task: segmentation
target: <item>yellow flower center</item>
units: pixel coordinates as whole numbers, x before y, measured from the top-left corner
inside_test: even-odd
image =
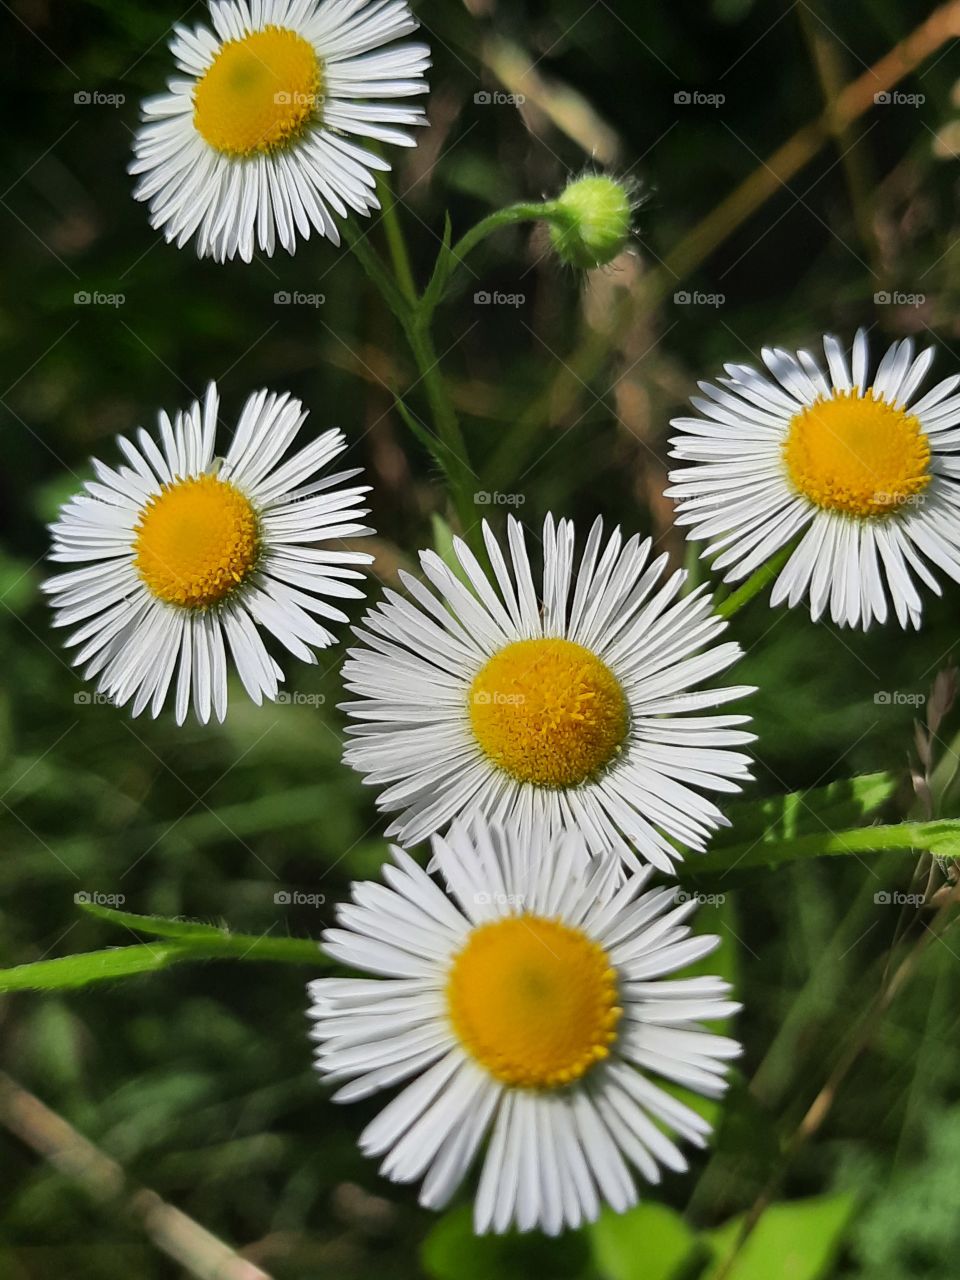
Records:
[[[194,125],[203,138],[217,150],[235,157],[245,157],[285,146],[298,137],[320,106],[323,76],[321,64],[312,45],[296,32],[271,25],[238,39],[225,42],[194,90]]]
[[[929,483],[930,444],[916,417],[875,397],[872,389],[862,396],[855,391],[833,392],[831,399],[819,399],[793,417],[784,447],[784,459],[790,480],[796,489],[821,508],[861,517],[884,516],[915,498]]]
[[[536,1088],[559,1088],[581,1078],[594,1064],[607,1057],[623,1010],[617,1005],[617,976],[604,949],[579,930],[557,921],[523,913],[475,928],[453,962],[446,989],[448,1011],[455,1033],[466,1051],[497,1079],[509,1085]]]
[[[469,714],[474,735],[485,755],[517,780],[553,789],[580,784],[604,769],[620,751],[629,727],[628,707],[621,686],[607,665],[585,647],[564,638],[523,640],[510,644],[489,659],[474,680],[469,693]]]
[[[167,603],[199,609],[220,602],[247,578],[257,563],[259,546],[257,517],[248,499],[232,485],[210,474],[166,484],[160,494],[151,498],[141,512],[135,532],[135,563],[141,577],[153,595]]]

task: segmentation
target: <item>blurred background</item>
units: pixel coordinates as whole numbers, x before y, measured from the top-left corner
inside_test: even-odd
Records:
[[[434,53],[428,128],[415,152],[395,156],[394,183],[418,281],[430,275],[447,209],[457,232],[509,201],[550,196],[587,167],[629,176],[638,202],[636,243],[613,267],[581,277],[557,265],[541,227],[504,230],[477,252],[439,316],[437,339],[478,474],[478,513],[499,525],[515,510],[534,532],[548,510],[652,533],[679,564],[685,552],[664,497],[668,420],[723,360],[755,360],[761,344],[816,345],[823,330],[849,340],[863,323],[877,348],[906,333],[937,347],[936,375],[960,372],[960,4],[866,0],[674,0],[670,5],[573,0],[426,0],[414,6]],[[251,934],[318,936],[352,879],[375,874],[385,852],[370,794],[341,766],[340,647],[309,669],[291,663],[289,704],[257,710],[236,689],[224,728],[136,720],[96,701],[66,663],[39,594],[49,519],[88,474],[88,457],[115,458],[113,436],[185,405],[217,377],[228,420],[258,386],[293,390],[312,411],[307,430],[341,426],[373,485],[378,579],[387,584],[439,535],[446,502],[431,463],[394,413],[392,392],[417,382],[400,334],[347,251],[311,240],[295,255],[221,267],[165,245],[132,197],[126,167],[140,102],[173,72],[166,45],[172,23],[202,21],[206,6],[154,0],[12,0],[2,5],[0,179],[0,520],[0,965],[135,941],[78,910],[75,894],[108,896],[130,911],[222,921]],[[0,1276],[14,1280],[155,1280],[201,1273],[167,1258],[147,1240],[125,1193],[101,1184],[100,1196],[42,1154],[60,1116],[127,1172],[276,1278],[669,1280],[719,1274],[712,1251],[735,1218],[777,1199],[728,1275],[738,1279],[956,1277],[956,1171],[960,1157],[960,943],[950,935],[915,949],[908,990],[892,994],[833,1086],[831,1075],[890,974],[892,948],[923,942],[925,921],[896,904],[911,889],[914,861],[894,856],[835,860],[699,885],[722,900],[701,912],[746,1007],[737,1027],[746,1047],[712,1153],[697,1155],[686,1178],[670,1175],[638,1217],[559,1241],[470,1242],[462,1206],[439,1223],[359,1155],[354,1139],[378,1104],[336,1109],[311,1074],[303,970],[270,965],[197,965],[62,996],[14,995],[0,1009]],[[757,601],[737,619],[758,734],[755,798],[880,770],[893,774],[886,816],[960,814],[949,678],[941,679],[932,732],[915,732],[935,677],[953,660],[960,591],[948,586],[918,636],[843,633]],[[796,1129],[826,1086],[827,1109],[803,1142]]]

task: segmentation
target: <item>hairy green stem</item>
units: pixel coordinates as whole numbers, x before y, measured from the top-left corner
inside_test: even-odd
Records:
[[[462,429],[447,383],[441,374],[430,325],[432,314],[443,297],[454,270],[481,241],[501,227],[524,221],[557,218],[557,202],[515,204],[487,216],[474,226],[451,249],[448,234],[426,291],[418,297],[404,237],[397,217],[394,198],[386,185],[381,183],[384,227],[393,270],[392,276],[365,236],[348,226],[346,235],[351,248],[366,274],[400,322],[413,355],[430,408],[439,446],[431,451],[447,476],[451,498],[464,537],[475,542],[477,521],[473,495],[478,479],[470,464]]]
[[[477,522],[473,495],[477,478],[471,467],[460,423],[446,382],[439,368],[440,363],[428,323],[418,315],[413,317],[406,329],[406,335],[415,359],[431,410],[436,428],[444,447],[443,464],[451,486],[451,496],[464,537],[471,541]]]
[[[454,274],[474,248],[493,233],[504,227],[530,221],[556,221],[561,216],[557,201],[540,202],[521,202],[496,211],[482,219],[451,246],[447,238],[437,260],[432,277],[420,301],[421,313],[428,319],[442,300]]]
[[[484,218],[462,236],[452,247],[451,253],[456,262],[461,262],[477,245],[496,231],[506,226],[528,221],[556,221],[559,216],[559,206],[557,201],[545,202],[520,202],[497,211]]]
[[[421,315],[414,289],[412,298],[405,293],[408,287],[413,290],[412,275],[407,284],[400,285],[392,277],[366,238],[353,232],[348,234],[350,246],[366,274],[398,319],[406,337],[430,406],[439,447],[432,449],[433,456],[444,471],[450,487],[452,501],[464,534],[468,535],[475,522],[473,474],[458,418],[444,380],[439,370],[439,362],[428,327]],[[400,264],[407,262],[405,248],[396,250]],[[405,276],[404,268],[395,261],[395,269]]]

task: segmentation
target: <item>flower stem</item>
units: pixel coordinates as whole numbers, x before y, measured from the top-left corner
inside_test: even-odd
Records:
[[[409,324],[405,326],[407,338],[417,364],[443,450],[439,456],[451,486],[451,496],[463,534],[469,541],[476,525],[476,514],[473,497],[477,477],[470,464],[461,427],[446,381],[439,368],[440,361],[436,352],[428,321],[418,314],[411,317]]]
[[[347,236],[351,248],[364,271],[395,315],[405,334],[430,406],[437,443],[431,452],[447,477],[452,502],[464,535],[468,537],[476,521],[473,497],[475,475],[470,464],[460,424],[444,378],[441,373],[429,326],[429,317],[420,310],[409,261],[397,227],[392,249],[393,265],[401,282],[396,281],[365,237],[349,229]]]
[[[382,217],[391,259],[398,286],[411,305],[416,307],[418,303],[418,293],[415,282],[408,250],[402,227],[396,213],[396,201],[388,180],[381,179],[379,186],[382,209]]]
[[[558,208],[557,200],[546,202],[520,202],[497,211],[484,218],[462,236],[452,248],[452,254],[458,260],[462,260],[483,240],[502,227],[528,221],[544,220],[549,222],[555,218]]]
[[[392,268],[392,275],[365,236],[347,224],[344,232],[351,248],[365,272],[401,324],[410,347],[431,409],[438,444],[430,450],[448,479],[451,500],[463,534],[468,541],[475,541],[477,524],[473,495],[478,478],[470,463],[461,425],[447,383],[442,375],[431,329],[432,315],[443,298],[455,270],[478,244],[501,227],[532,220],[557,220],[562,216],[556,201],[518,203],[486,216],[451,246],[449,225],[430,281],[422,295],[418,294],[403,233],[396,212],[396,203],[387,183],[381,183],[382,216]]]
[[[413,303],[401,290],[368,240],[367,233],[359,233],[349,222],[344,226],[345,236],[351,250],[367,276],[398,319],[405,325],[408,321]]]
[[[792,544],[782,548],[769,560],[762,565],[735,591],[725,599],[715,605],[716,612],[725,619],[731,618],[774,580],[789,558],[794,548]]]
[[[496,231],[504,227],[528,221],[554,221],[559,215],[558,201],[543,202],[521,202],[496,211],[482,219],[469,230],[452,246],[446,239],[443,248],[437,259],[432,277],[425,290],[419,304],[422,313],[429,317],[443,299],[450,281],[458,268],[464,265],[464,260],[476,246]]]

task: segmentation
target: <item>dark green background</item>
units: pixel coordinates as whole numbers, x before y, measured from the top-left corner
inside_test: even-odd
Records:
[[[352,877],[374,874],[385,853],[370,794],[340,766],[339,647],[312,669],[288,663],[289,688],[324,704],[255,709],[237,693],[225,728],[137,720],[85,699],[38,595],[50,517],[87,474],[90,454],[115,459],[113,436],[186,404],[215,376],[229,420],[256,387],[291,388],[311,409],[308,432],[340,425],[373,484],[379,577],[386,582],[434,537],[430,515],[446,511],[438,475],[392,410],[391,390],[417,382],[400,334],[348,254],[320,241],[250,266],[203,263],[152,234],[125,171],[141,96],[158,91],[173,68],[165,44],[179,4],[14,1],[2,11],[0,164],[0,520],[0,827],[0,963],[11,964],[132,941],[78,911],[75,892],[124,895],[126,910],[221,920],[248,932],[318,936]],[[684,551],[663,498],[668,419],[722,360],[754,358],[761,344],[816,345],[820,333],[871,326],[876,347],[908,332],[938,347],[937,374],[960,372],[958,161],[935,156],[935,137],[957,115],[958,44],[946,44],[900,87],[925,103],[872,108],[743,223],[677,288],[724,295],[723,306],[642,305],[641,279],[769,154],[824,107],[814,50],[826,48],[841,83],[860,75],[933,10],[898,0],[619,3],[431,0],[416,7],[435,55],[427,130],[417,151],[397,156],[396,184],[417,277],[427,279],[447,208],[459,233],[499,204],[555,194],[611,136],[640,201],[634,259],[585,283],[549,256],[542,229],[505,231],[479,251],[440,314],[437,337],[483,489],[521,496],[520,515],[535,531],[547,510],[653,532],[679,563]],[[0,1002],[0,1065],[147,1184],[282,1278],[447,1275],[418,1253],[433,1220],[358,1155],[354,1139],[376,1105],[334,1109],[311,1074],[302,972],[278,967],[203,965],[57,999],[22,995]],[[738,1024],[746,1049],[710,1177],[670,1178],[655,1195],[706,1227],[748,1207],[771,1173],[777,1152],[823,1083],[843,1036],[878,986],[900,913],[871,901],[878,887],[908,888],[912,865],[894,855],[866,866],[847,860],[754,877],[729,894],[721,925],[746,1011]],[[854,1188],[862,1205],[839,1253],[837,1275],[952,1278],[960,1233],[954,1205],[960,1142],[957,956],[936,943],[845,1084],[820,1135],[789,1167],[783,1196]],[[877,693],[924,694],[955,648],[960,589],[948,586],[917,637],[890,628],[862,637],[755,603],[736,623],[748,655],[736,678],[756,684],[757,796],[882,768],[904,774],[893,815],[911,813],[912,706],[876,704]],[[116,1207],[98,1205],[0,1129],[0,1275],[26,1280],[178,1276]],[[608,1276],[582,1242],[568,1240],[550,1253],[510,1253],[517,1274]],[[487,66],[511,46],[536,63],[524,109],[473,101],[480,89],[509,91]],[[745,1090],[792,1009],[797,1037],[768,1064],[776,1083],[759,1102]],[[575,143],[544,110],[559,92],[574,91]],[[465,1277],[508,1273],[465,1245],[454,1271]],[[323,908],[285,909],[273,895],[292,888],[327,895]],[[476,290],[523,294],[518,307],[477,307]],[[922,306],[874,306],[879,290],[924,294]],[[324,294],[319,308],[275,305],[278,291]],[[720,107],[674,103],[681,90],[725,95]],[[124,295],[119,307],[76,305],[81,291]],[[121,106],[76,103],[79,92],[125,95]],[[949,753],[957,718],[942,727],[938,756]],[[429,413],[416,385],[409,403]]]

